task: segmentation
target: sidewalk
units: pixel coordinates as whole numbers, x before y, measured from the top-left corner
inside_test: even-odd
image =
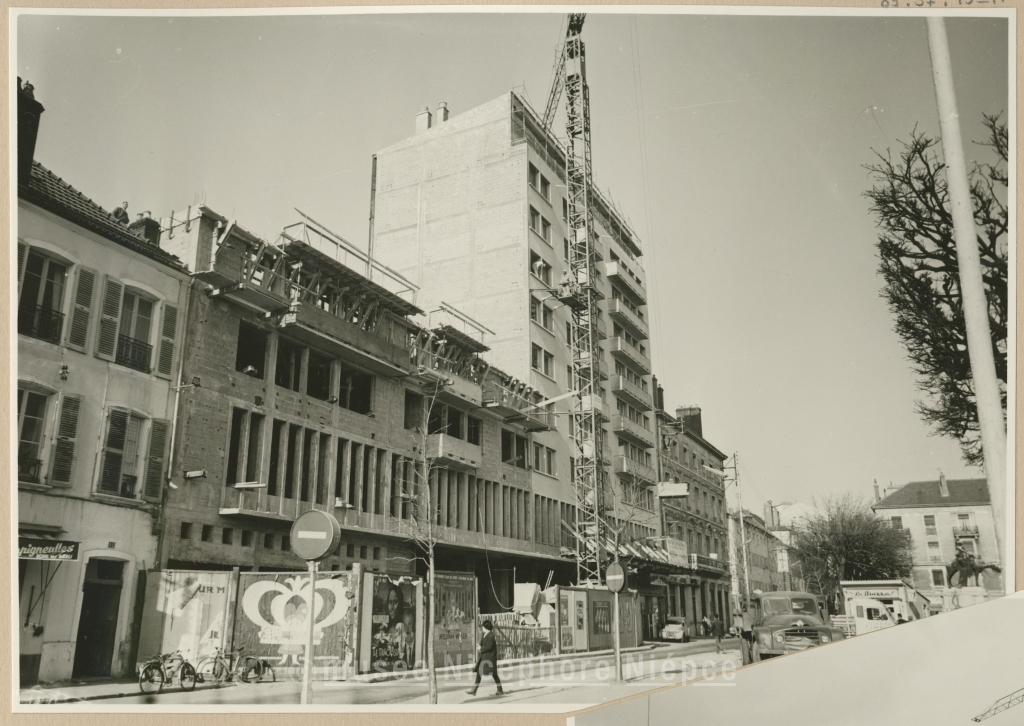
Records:
[[[19,703],[26,705],[45,705],[69,703],[143,695],[137,678],[120,678],[85,682],[77,681],[43,684],[19,690]],[[194,691],[215,689],[233,685],[235,683],[204,683],[196,685]],[[164,687],[159,693],[183,692],[179,685]]]
[[[541,663],[558,663],[568,660],[574,661],[612,655],[615,649],[605,649],[607,650],[581,652],[561,655],[546,655],[526,658],[503,660],[499,662],[502,667]],[[373,683],[396,680],[414,679],[418,676],[425,677],[428,671],[425,668],[398,672],[377,672],[357,675],[347,679],[351,682]],[[473,672],[475,668],[473,661],[465,664],[443,667],[437,667],[436,671],[439,676]],[[631,648],[622,648],[620,652],[624,655],[632,653],[647,652],[669,644],[659,642],[645,644]]]

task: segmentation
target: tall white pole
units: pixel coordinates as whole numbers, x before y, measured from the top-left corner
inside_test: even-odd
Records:
[[[314,651],[314,627],[316,615],[315,608],[315,589],[317,570],[317,561],[309,560],[310,591],[308,608],[309,626],[305,657],[301,705],[312,703],[312,689],[311,668]]]
[[[1002,562],[1013,553],[1005,553],[1002,548],[1005,541],[1006,485],[1006,431],[1000,391],[996,375],[986,296],[984,286],[967,171],[962,144],[947,36],[943,17],[931,16],[927,18],[929,43],[953,223],[969,355],[972,371],[985,466],[994,518],[998,551]]]
[[[750,586],[747,547],[747,543],[745,535],[744,514],[742,503],[738,462],[738,453],[734,452],[734,462],[733,466],[734,472],[734,481],[736,488],[739,511],[738,515],[743,559],[745,591],[745,603],[749,612],[750,604]]]

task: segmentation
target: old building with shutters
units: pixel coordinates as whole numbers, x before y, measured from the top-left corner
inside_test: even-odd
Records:
[[[111,214],[34,159],[36,135],[44,108],[19,78],[18,103],[17,322],[17,506],[19,545],[19,649],[22,684],[126,673],[134,664],[132,646],[145,571],[157,563],[158,511],[166,469],[174,393],[171,386],[181,359],[179,339],[189,279],[181,265],[148,235],[155,221],[143,217],[131,225]]]

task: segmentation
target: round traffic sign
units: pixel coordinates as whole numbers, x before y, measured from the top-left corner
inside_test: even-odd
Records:
[[[340,541],[340,526],[336,518],[331,514],[318,510],[309,510],[298,517],[293,523],[291,530],[291,547],[293,552],[300,557],[308,561],[320,560],[336,549]]]
[[[620,592],[624,589],[626,579],[623,567],[616,561],[608,565],[605,575],[606,584],[611,592]]]

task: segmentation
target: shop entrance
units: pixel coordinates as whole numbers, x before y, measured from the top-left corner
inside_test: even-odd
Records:
[[[124,562],[119,560],[93,559],[88,560],[83,588],[83,596],[72,677],[104,677],[110,675],[114,649],[123,577]]]

